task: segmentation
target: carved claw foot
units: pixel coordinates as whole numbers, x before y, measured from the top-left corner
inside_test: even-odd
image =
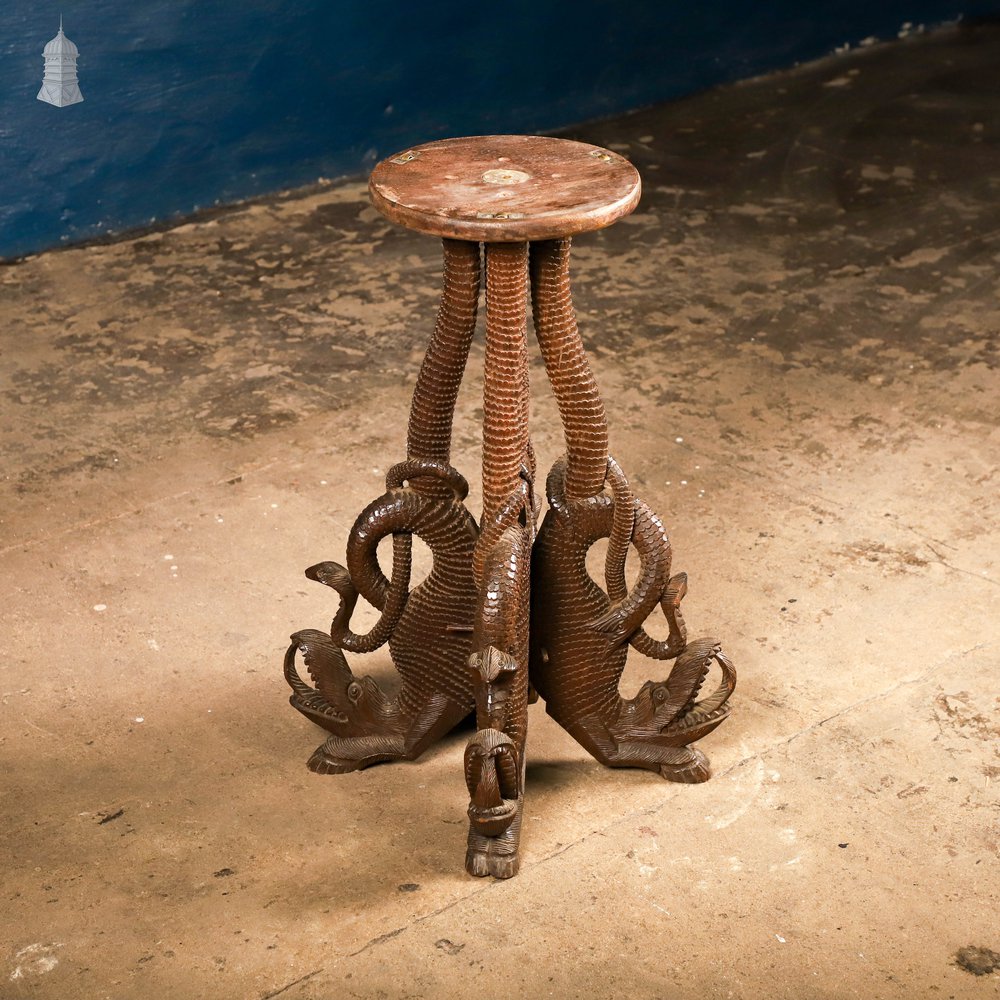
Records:
[[[680,783],[700,783],[708,780],[712,774],[710,763],[706,755],[700,749],[689,747],[675,748],[676,760],[660,762],[659,770],[660,776],[667,780]]]
[[[516,745],[506,733],[493,729],[482,729],[472,738],[465,752],[465,775],[471,798],[468,813],[470,821],[466,867],[471,875],[510,878],[517,872],[519,864],[518,851],[523,795],[522,770]]]
[[[670,576],[670,546],[661,522],[642,501],[633,497],[621,469],[609,458],[607,479],[611,490],[586,498],[566,498],[564,462],[555,464],[547,484],[550,506],[534,549],[531,680],[546,703],[547,711],[599,761],[610,767],[636,767],[655,771],[668,780],[692,783],[706,780],[712,774],[705,754],[689,745],[718,727],[730,715],[728,701],[736,685],[736,670],[714,639],[688,640],[679,605],[688,588],[685,575]],[[618,691],[629,645],[655,660],[676,659],[665,681],[648,681],[634,698],[625,700]],[[596,540],[609,538],[604,591],[587,574],[586,553]],[[667,638],[658,642],[645,633],[642,623],[659,604],[670,628]],[[626,588],[624,568],[629,546],[637,548],[642,566],[634,587]],[[721,670],[721,681],[713,692],[699,700],[703,684],[714,664]]]
[[[471,827],[469,832],[465,866],[468,874],[478,877],[491,876],[498,879],[508,879],[518,874],[520,864],[519,847],[521,827],[521,815],[520,808],[512,823],[502,834],[495,836],[484,836]]]

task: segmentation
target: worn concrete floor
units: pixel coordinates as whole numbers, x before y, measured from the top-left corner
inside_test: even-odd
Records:
[[[303,764],[323,734],[287,706],[280,661],[289,632],[329,621],[333,595],[302,578],[304,566],[339,557],[355,514],[381,490],[384,469],[402,456],[406,404],[436,304],[440,265],[435,241],[384,224],[356,182],[273,200],[117,244],[45,254],[0,269],[2,361],[2,790],[0,998],[548,997],[648,998],[991,997],[1000,986],[1000,833],[998,359],[1000,295],[1000,30],[966,29],[885,45],[575,131],[628,154],[644,174],[645,198],[633,218],[577,242],[576,304],[612,421],[612,450],[671,531],[677,568],[690,573],[686,616],[693,633],[720,635],[741,672],[733,717],[704,743],[717,773],[705,786],[681,786],[599,767],[536,706],[532,711],[523,872],[511,882],[474,881],[463,873],[466,793],[460,771],[466,733],[455,733],[419,762],[335,778],[311,775]],[[455,463],[474,480],[478,464],[480,342],[459,407]],[[544,468],[561,452],[553,402],[534,359],[533,435]],[[355,668],[384,678],[391,670],[384,650]],[[631,691],[657,666],[634,661],[625,681]]]

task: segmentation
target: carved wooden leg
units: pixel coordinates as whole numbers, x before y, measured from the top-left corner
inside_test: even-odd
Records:
[[[484,392],[483,507],[481,534],[473,556],[478,602],[469,668],[475,686],[477,729],[465,752],[465,773],[471,799],[469,809],[470,825],[466,866],[472,875],[505,878],[516,875],[523,803],[528,684],[528,636],[530,555],[534,532],[532,462],[529,445],[526,340],[527,244],[487,244],[487,331]]]
[[[548,509],[534,546],[532,580],[531,682],[545,701],[547,711],[604,765],[652,768],[670,781],[704,781],[711,775],[706,757],[688,745],[718,726],[729,715],[728,699],[736,684],[735,670],[714,639],[687,641],[679,606],[686,589],[685,575],[670,576],[671,549],[661,520],[632,493],[624,473],[608,455],[607,428],[603,405],[583,348],[572,307],[569,278],[570,239],[533,243],[531,251],[532,305],[536,332],[564,425],[568,454],[554,466],[547,480]],[[655,659],[677,659],[665,682],[648,682],[632,700],[620,697],[619,684],[630,644]],[[609,538],[604,591],[588,575],[585,558],[594,541]],[[670,635],[662,642],[653,641],[641,627],[658,604],[670,625]],[[641,564],[640,577],[629,591],[625,578],[625,560],[630,545],[637,549]],[[718,664],[722,677],[714,693],[698,701],[700,690],[712,664]]]
[[[416,384],[409,421],[407,460],[388,470],[385,494],[371,503],[357,519],[347,542],[347,568],[328,561],[309,568],[305,575],[336,590],[341,602],[329,635],[313,630],[295,633],[285,659],[285,675],[292,689],[291,705],[333,734],[310,758],[309,768],[322,773],[342,773],[383,761],[414,758],[466,716],[474,707],[473,683],[467,667],[476,598],[472,561],[479,530],[463,503],[468,491],[466,480],[449,465],[454,406],[476,324],[481,268],[479,244],[444,240],[444,287],[436,326]],[[396,698],[388,698],[370,676],[358,678],[352,673],[342,652],[369,653],[387,642],[403,682]],[[410,591],[410,553],[412,534],[421,537],[433,552],[433,568],[424,582]],[[366,636],[350,632],[349,620],[360,595],[382,613],[378,623]],[[393,539],[392,579],[387,579],[377,560],[377,543],[390,534]],[[315,687],[306,683],[295,670],[296,651],[301,651]]]

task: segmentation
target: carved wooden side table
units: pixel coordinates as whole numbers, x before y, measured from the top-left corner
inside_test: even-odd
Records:
[[[633,493],[619,465],[610,457],[604,407],[584,352],[571,301],[568,271],[571,236],[607,226],[633,210],[641,193],[639,175],[628,161],[613,152],[578,142],[525,135],[450,139],[418,146],[378,164],[369,182],[373,204],[391,220],[444,240],[444,286],[437,323],[416,383],[409,420],[406,459],[388,470],[385,493],[361,512],[347,542],[346,567],[327,561],[305,570],[307,576],[336,590],[341,601],[329,633],[309,629],[295,634],[283,663],[293,706],[332,734],[308,761],[312,771],[340,774],[385,761],[415,758],[475,709],[477,729],[465,752],[465,776],[470,796],[467,871],[506,878],[516,874],[524,789],[527,706],[537,690],[551,716],[606,766],[650,768],[669,780],[695,782],[709,778],[707,759],[690,745],[726,719],[736,673],[715,639],[688,640],[679,607],[687,586],[685,574],[670,575],[670,545],[660,519]],[[475,328],[484,268],[486,315],[482,514],[479,525],[464,506],[468,482],[449,464],[453,413]],[[565,430],[566,452],[547,476],[548,510],[537,532],[536,469],[528,428],[527,304],[530,297],[534,327]],[[403,683],[390,699],[372,678],[354,676],[343,654],[371,652],[386,642]],[[629,646],[654,659],[675,661],[665,680],[647,682],[633,699],[622,699],[618,689]],[[432,571],[419,586],[410,589],[411,536],[421,537],[433,553]],[[600,538],[608,538],[603,589],[586,572],[586,551]],[[366,635],[350,631],[350,618],[360,595],[382,614]],[[642,626],[658,605],[669,623],[668,638],[655,641]],[[377,545],[392,535],[392,567],[388,578],[378,564]],[[628,588],[624,565],[631,545],[641,558],[638,580]],[[698,700],[712,663],[722,668],[718,688]],[[300,651],[315,686],[295,670]]]

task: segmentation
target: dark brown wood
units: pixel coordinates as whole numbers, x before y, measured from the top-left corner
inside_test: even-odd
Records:
[[[517,873],[524,795],[528,703],[538,691],[549,713],[594,756],[607,766],[648,768],[673,781],[698,782],[710,777],[708,761],[692,744],[727,719],[736,673],[716,639],[689,640],[679,606],[688,586],[685,574],[671,575],[671,548],[662,522],[633,492],[624,473],[610,455],[604,407],[580,338],[570,296],[570,235],[605,226],[633,209],[639,194],[638,174],[621,156],[582,143],[522,136],[494,136],[431,142],[379,164],[370,180],[373,201],[391,220],[444,238],[444,288],[438,321],[414,390],[405,460],[388,472],[385,493],[360,515],[347,542],[347,568],[328,562],[309,568],[306,575],[338,591],[341,603],[328,634],[310,629],[293,635],[284,663],[293,706],[332,734],[308,762],[313,771],[338,774],[382,761],[414,758],[474,709],[477,728],[466,749],[464,771],[470,797],[467,871],[505,879]],[[483,254],[486,262],[486,344],[483,441],[483,515],[478,526],[463,505],[468,484],[449,464],[453,410],[475,329]],[[548,512],[536,537],[535,461],[529,436],[526,316],[529,293],[537,337],[559,408],[568,450],[547,479]],[[387,641],[402,680],[399,694],[389,699],[371,677],[355,677],[342,652],[370,652]],[[664,681],[648,681],[632,699],[622,699],[618,688],[630,646],[653,660],[675,660]],[[421,585],[410,591],[411,538],[417,533],[434,553],[433,570]],[[366,635],[350,632],[349,620],[360,595],[382,613]],[[603,588],[587,574],[586,552],[600,538],[608,538]],[[668,638],[656,641],[642,627],[658,606],[666,618]],[[394,542],[391,579],[378,566],[377,542],[390,534]],[[626,585],[625,564],[631,547],[638,551],[642,569],[631,589]],[[700,690],[714,665],[721,678],[706,698]],[[315,685],[309,685],[295,670],[300,651]]]
[[[310,759],[309,768],[320,773],[343,773],[385,761],[414,758],[475,709],[474,684],[467,666],[477,591],[471,564],[479,530],[463,503],[469,489],[465,480],[449,463],[453,409],[475,327],[480,281],[480,252],[477,244],[444,242],[444,288],[437,324],[415,389],[410,415],[407,460],[388,470],[385,493],[360,514],[347,541],[347,568],[328,561],[307,569],[306,576],[337,591],[341,601],[329,634],[310,629],[294,634],[285,659],[285,676],[292,688],[291,705],[332,734]],[[386,642],[403,681],[396,698],[388,698],[371,677],[356,678],[342,652],[372,652]],[[414,533],[428,545],[434,557],[432,572],[416,589],[409,590],[410,545]],[[383,613],[378,623],[363,637],[350,632],[349,620],[360,595]],[[378,541],[391,534],[393,539],[392,579],[387,579],[378,564]],[[295,669],[296,651],[301,651],[315,688],[304,682]]]
[[[529,676],[529,611],[530,554],[534,537],[533,474],[528,431],[526,314],[528,285],[528,245],[519,243],[486,246],[487,296],[487,336],[484,381],[483,473],[483,511],[480,536],[474,556],[474,571],[479,592],[470,666],[475,682],[477,731],[465,751],[465,770],[470,799],[468,813],[470,822],[466,866],[470,874],[505,878],[516,874],[523,807]]]
[[[555,138],[517,135],[447,139],[413,147],[381,162],[372,173],[369,188],[374,206],[392,221],[430,235],[482,242],[518,242],[559,238],[606,227],[636,208],[641,190],[640,176],[630,162],[616,153],[584,143]]]
[[[686,590],[686,575],[670,576],[671,549],[662,521],[640,500],[634,497],[624,473],[607,453],[607,429],[604,413],[575,322],[569,290],[569,239],[533,244],[531,266],[535,329],[564,426],[568,454],[554,465],[545,487],[549,506],[533,550],[531,683],[545,701],[547,711],[596,758],[607,766],[648,768],[675,782],[700,782],[711,776],[706,756],[690,745],[725,721],[737,675],[715,639],[688,641],[678,606]],[[665,682],[647,682],[633,699],[622,699],[618,689],[630,644],[655,659],[677,659]],[[588,575],[586,552],[600,538],[608,538],[604,590]],[[671,629],[667,641],[655,643],[641,626],[659,604]],[[631,546],[639,552],[642,572],[630,591],[625,584],[625,560]],[[721,682],[712,694],[699,701],[700,690],[714,662],[721,668]]]

